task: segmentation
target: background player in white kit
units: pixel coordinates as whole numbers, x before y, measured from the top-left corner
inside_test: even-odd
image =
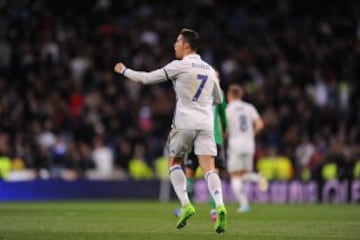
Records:
[[[182,209],[177,225],[178,230],[186,225],[188,219],[195,214],[195,209],[190,202],[186,189],[186,178],[181,165],[185,154],[191,151],[192,146],[194,146],[195,152],[199,159],[200,166],[205,175],[209,191],[216,203],[217,219],[214,226],[214,230],[218,233],[225,233],[226,223],[226,209],[224,205],[220,179],[215,170],[214,161],[214,157],[217,153],[214,137],[213,105],[218,104],[222,102],[222,96],[219,81],[213,68],[201,59],[201,58],[196,52],[198,48],[199,34],[192,30],[183,28],[180,32],[174,45],[175,54],[178,60],[174,60],[162,68],[149,72],[144,72],[136,71],[126,68],[122,62],[115,65],[115,71],[134,81],[146,84],[159,83],[167,80],[172,81],[176,95],[177,100],[173,118],[172,127],[168,139],[169,156],[168,158],[170,179],[174,189],[181,203]]]
[[[231,188],[240,205],[239,212],[246,212],[250,210],[248,199],[244,191],[244,182],[247,181],[257,182],[261,190],[266,191],[268,186],[267,180],[263,177],[253,171],[253,164],[255,149],[255,135],[264,128],[264,123],[255,107],[252,104],[242,101],[243,95],[243,90],[239,85],[231,84],[228,89],[227,96],[228,104],[226,110],[228,133],[227,166],[231,181]]]

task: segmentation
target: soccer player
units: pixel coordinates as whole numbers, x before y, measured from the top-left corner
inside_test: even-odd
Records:
[[[217,155],[215,158],[215,167],[218,175],[221,169],[226,169],[225,156],[223,146],[223,134],[226,130],[227,126],[226,121],[226,115],[225,111],[226,107],[226,102],[224,97],[222,104],[217,104],[214,108],[214,134],[217,150]],[[190,199],[192,199],[193,193],[194,178],[195,178],[197,170],[199,166],[199,162],[197,157],[195,153],[193,148],[190,153],[185,155],[184,164],[185,169],[185,173],[187,180],[187,189]],[[216,206],[215,202],[211,196],[210,203],[212,208],[210,212],[210,216],[212,221],[216,221]],[[177,208],[174,213],[178,218],[181,214],[181,208]]]
[[[214,126],[213,105],[218,104],[222,102],[222,95],[219,80],[214,69],[208,64],[201,59],[197,52],[200,37],[198,33],[190,29],[185,28],[180,31],[174,44],[175,55],[178,60],[174,60],[162,68],[149,72],[137,71],[127,68],[121,62],[116,64],[114,70],[117,72],[134,81],[146,84],[159,83],[167,80],[172,82],[176,95],[176,105],[173,117],[172,128],[169,134],[167,145],[169,154],[168,158],[170,179],[182,207],[181,213],[176,226],[179,230],[186,225],[188,219],[195,215],[195,209],[191,203],[186,190],[186,177],[181,166],[185,153],[189,152],[193,146],[198,157],[200,166],[205,175],[209,191],[216,204],[217,218],[213,229],[218,233],[224,233],[227,222],[226,218],[227,212],[223,200],[222,188],[220,179],[215,170],[214,161],[214,157],[217,153],[213,130]]]
[[[247,181],[257,182],[261,190],[266,191],[268,187],[267,180],[259,174],[253,172],[253,163],[255,148],[255,135],[261,131],[264,127],[264,123],[255,107],[253,105],[242,100],[243,96],[243,89],[238,85],[232,84],[228,87],[227,96],[228,104],[226,109],[226,113],[228,125],[227,167],[230,177],[231,188],[240,205],[239,212],[248,212],[250,208],[248,199],[244,191],[244,182]]]

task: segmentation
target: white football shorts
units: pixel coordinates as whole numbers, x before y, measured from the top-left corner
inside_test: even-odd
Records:
[[[194,146],[194,150],[196,155],[204,155],[217,156],[217,150],[213,131],[204,130],[200,130],[180,129],[172,128],[169,134],[168,140],[168,144],[169,156],[174,157],[183,157],[187,153],[191,151],[193,144]]]
[[[252,153],[245,153],[237,151],[228,151],[227,164],[227,171],[230,173],[237,171],[243,170],[245,171],[252,172],[253,170],[253,162],[254,154]]]

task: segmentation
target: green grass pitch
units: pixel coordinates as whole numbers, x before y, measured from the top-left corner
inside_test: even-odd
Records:
[[[198,213],[190,220],[185,228],[180,230],[175,229],[176,219],[173,215],[173,211],[179,204],[175,202],[168,203],[135,201],[79,201],[77,202],[42,202],[0,203],[0,240],[12,240],[16,239],[23,240],[31,239],[38,240],[78,240],[82,239],[87,240],[125,239],[136,240],[140,239],[151,240],[172,240],[203,239],[210,240],[214,239],[279,240],[286,239],[299,240],[360,239],[360,205],[252,205],[252,211],[246,214],[237,214],[235,204],[228,204],[228,227],[225,234],[216,234],[213,230],[213,225],[209,217],[209,204],[194,204]]]

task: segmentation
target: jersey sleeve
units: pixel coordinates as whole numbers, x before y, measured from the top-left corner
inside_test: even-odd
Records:
[[[250,112],[251,118],[253,122],[260,118],[260,117],[259,113],[253,105],[250,105]]]
[[[163,82],[170,79],[166,70],[165,69],[166,65],[164,68],[148,72],[141,71],[137,71],[130,69],[126,69],[123,74],[126,77],[136,82],[139,82],[145,84],[153,84]]]
[[[214,105],[217,104],[221,104],[223,100],[223,97],[221,88],[219,83],[219,79],[215,76],[215,82],[213,90],[213,95],[214,99],[213,103]]]
[[[172,81],[176,79],[178,74],[179,74],[181,67],[180,62],[177,60],[173,60],[165,66],[164,65],[163,69],[162,69],[165,75],[167,80]]]

